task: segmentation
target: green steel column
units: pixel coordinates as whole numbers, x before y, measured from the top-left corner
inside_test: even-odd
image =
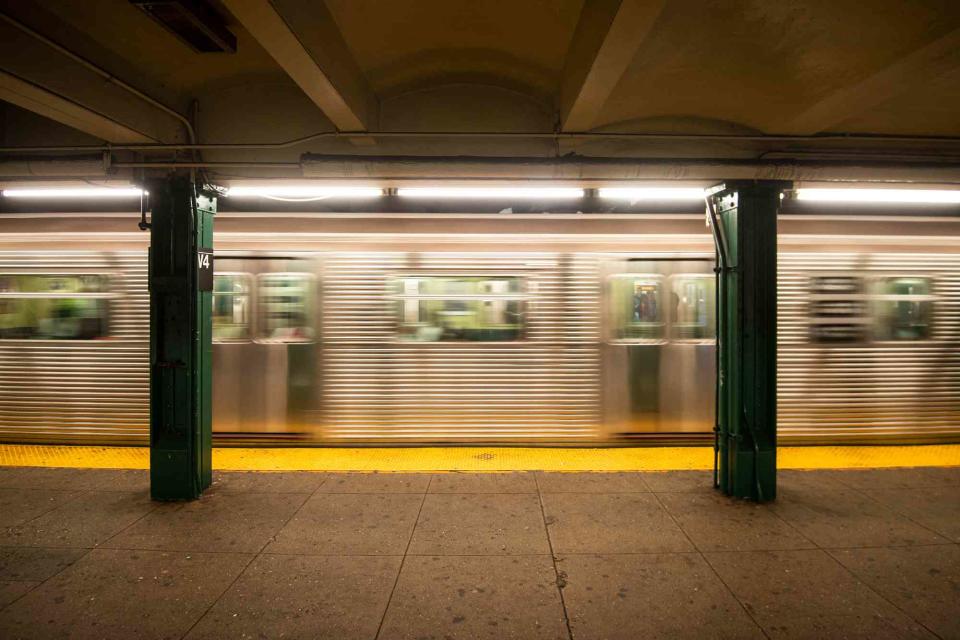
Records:
[[[777,181],[746,181],[729,183],[711,190],[707,205],[712,211],[719,258],[717,331],[719,356],[718,386],[718,488],[728,495],[760,501],[774,500],[776,496],[776,321],[777,218],[781,192],[790,184]]]
[[[149,181],[148,186],[151,205],[151,243],[149,259],[149,282],[151,315],[150,398],[151,496],[159,500],[185,500],[197,498],[211,482],[212,304],[212,233],[215,200],[196,195],[193,183],[185,176],[174,175],[166,179]]]

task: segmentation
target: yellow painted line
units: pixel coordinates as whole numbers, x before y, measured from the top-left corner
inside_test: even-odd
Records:
[[[483,472],[536,470],[557,471],[623,471],[702,470],[713,468],[713,450],[707,447],[536,448],[530,447],[461,447],[319,448],[213,448],[213,467],[222,470],[289,471],[296,470],[323,471],[410,472],[473,471]],[[835,446],[779,447],[779,469],[852,468],[876,468],[918,466],[960,466],[960,445],[917,445],[913,446]],[[0,466],[23,466],[149,469],[149,449],[144,447],[59,446],[0,444]]]

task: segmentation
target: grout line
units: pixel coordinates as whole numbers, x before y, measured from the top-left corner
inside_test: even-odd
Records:
[[[723,586],[748,617],[752,621],[763,636],[769,638],[770,636],[746,606],[740,599],[719,573],[696,543],[689,535],[674,515],[663,502],[657,492],[650,492],[661,508],[684,535],[695,551],[714,574]]]
[[[429,493],[430,486],[434,476],[431,474],[424,490],[417,514],[401,559],[394,582],[392,586],[374,637],[374,640],[378,639],[381,633],[403,569],[417,528],[424,504]]]
[[[555,574],[555,581],[562,608],[565,623],[568,633],[569,639],[573,640],[573,632],[563,590],[566,585],[566,579],[565,574],[561,575],[561,572],[557,564],[557,557],[553,545],[545,513],[545,509],[543,501],[543,495],[540,489],[538,474],[534,474],[534,478],[537,488],[537,496],[540,507],[541,515],[551,559]]]
[[[864,549],[907,548],[921,546],[943,546],[950,543],[928,543],[913,545],[843,547],[826,547],[822,546],[812,539],[806,536],[791,522],[785,518],[774,509],[768,510],[799,534],[815,545],[816,549],[828,557],[857,582],[862,585],[869,591],[936,637],[941,637],[920,621],[883,595],[840,561],[832,551]],[[885,508],[890,514],[899,515],[897,511],[885,505],[859,489],[839,480],[841,484],[856,493],[861,495]],[[932,532],[941,537],[945,537],[936,532]],[[915,523],[923,528],[928,528]]]
[[[863,579],[852,569],[848,567],[842,562],[828,549],[823,549],[824,553],[852,577],[855,581],[863,586],[872,593],[901,613],[910,620],[922,627],[936,638],[942,637],[936,633],[920,620],[916,618],[887,597],[877,589]]]
[[[213,608],[233,587],[245,573],[255,560],[262,556],[265,548],[274,540],[276,536],[302,509],[310,499],[324,483],[327,479],[325,476],[311,494],[300,493],[287,495],[306,495],[305,499],[292,513],[261,546],[259,550],[252,554],[233,580],[213,599],[208,607],[196,619],[182,635],[181,639],[186,638],[200,622]],[[233,552],[220,552],[223,553],[235,553]]]
[[[891,505],[886,504],[877,498],[871,495],[864,490],[856,487],[850,486],[851,490],[865,497],[869,500],[879,505],[888,511],[910,522],[919,527],[924,529],[945,540],[952,540],[949,536],[926,525],[915,519],[908,513],[903,510]],[[903,488],[909,490],[926,491],[932,487],[916,488]],[[880,489],[884,491],[889,489]]]
[[[48,581],[59,575],[85,558],[94,550],[99,548],[108,541],[133,526],[158,508],[158,505],[153,505],[146,512],[118,531],[101,542],[91,547],[37,547],[31,546],[9,547],[7,548],[27,548],[34,549],[38,548],[59,549],[86,549],[86,551],[80,555],[74,560],[43,580],[37,581],[36,585],[13,600],[0,607],[0,612],[42,586]],[[78,499],[83,495],[87,493],[93,493],[93,491],[80,491],[77,496],[61,505],[42,514],[45,515]],[[34,520],[34,518],[15,526],[21,526]]]

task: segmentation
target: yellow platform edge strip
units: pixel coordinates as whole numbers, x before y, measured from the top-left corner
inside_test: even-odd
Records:
[[[213,448],[213,467],[218,470],[255,471],[458,472],[533,471],[631,471],[708,470],[713,466],[713,450],[709,447],[550,448],[518,447],[451,447],[339,448]],[[833,446],[779,447],[778,468],[783,469],[877,468],[921,466],[960,466],[960,445],[912,445],[908,446]],[[91,468],[149,469],[149,448],[142,447],[64,446],[0,444],[0,466],[78,467]]]

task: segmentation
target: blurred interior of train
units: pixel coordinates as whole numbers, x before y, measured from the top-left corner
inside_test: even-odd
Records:
[[[216,216],[214,295],[214,432],[218,443],[300,443],[514,442],[549,443],[711,442],[713,436],[716,353],[714,246],[701,213],[390,213],[226,210]],[[778,271],[778,436],[785,442],[939,442],[960,440],[960,217],[809,209],[780,216]],[[136,230],[137,212],[30,212],[0,215],[0,441],[12,442],[146,443],[148,436],[149,305],[146,287],[148,235]]]

